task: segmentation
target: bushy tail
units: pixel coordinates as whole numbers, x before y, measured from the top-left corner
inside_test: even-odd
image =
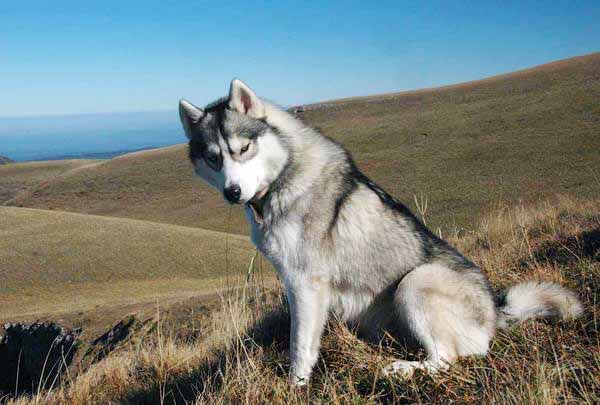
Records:
[[[505,327],[512,322],[518,322],[533,318],[548,318],[571,319],[577,318],[583,312],[583,307],[580,301],[573,292],[555,283],[530,281],[518,284],[509,288],[506,293],[504,305],[499,308],[498,327]]]

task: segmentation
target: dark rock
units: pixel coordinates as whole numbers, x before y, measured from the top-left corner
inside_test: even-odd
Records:
[[[40,388],[48,388],[59,383],[62,375],[72,361],[77,349],[79,332],[64,329],[54,323],[37,321],[29,324],[23,323],[8,323],[4,325],[5,334],[0,340],[0,393],[9,394],[33,393]]]

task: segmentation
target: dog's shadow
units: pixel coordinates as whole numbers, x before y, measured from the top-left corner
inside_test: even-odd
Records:
[[[264,353],[263,360],[276,369],[277,374],[284,375],[287,371],[287,365],[281,361],[287,357],[289,349],[289,339],[290,329],[289,314],[285,305],[277,305],[267,309],[261,317],[255,321],[242,337],[231,337],[229,342],[223,342],[222,347],[205,361],[186,374],[173,376],[166,381],[157,381],[152,384],[141,389],[130,393],[121,400],[127,403],[141,404],[150,403],[179,403],[183,404],[194,402],[198,395],[208,389],[212,391],[220,390],[226,376],[230,369],[239,364],[239,353],[255,353],[258,348]]]
[[[221,389],[225,376],[239,367],[240,353],[252,353],[261,361],[262,367],[266,367],[278,377],[287,378],[289,367],[290,316],[286,303],[279,303],[268,307],[240,338],[235,336],[209,359],[184,375],[174,376],[161,386],[157,384],[130,394],[123,400],[128,403],[144,403],[165,401],[176,403],[188,403],[195,400],[199,394],[209,389],[213,392]],[[329,342],[336,342],[339,338],[340,328],[344,328],[344,335],[368,345],[374,353],[384,347],[388,353],[403,353],[403,358],[416,358],[422,354],[412,340],[398,339],[390,334],[385,334],[378,340],[362,334],[356,329],[350,329],[334,318],[326,326],[323,339]],[[324,365],[332,362],[338,347],[336,343],[332,343],[337,346],[329,351],[327,345],[321,352],[320,360],[314,371],[314,379],[318,380],[320,374],[326,372]]]

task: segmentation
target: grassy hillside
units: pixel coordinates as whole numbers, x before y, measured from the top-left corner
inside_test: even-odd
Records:
[[[544,404],[567,403],[598,403],[600,399],[600,357],[597,320],[600,315],[597,299],[600,285],[600,200],[583,201],[563,200],[532,207],[505,207],[484,217],[474,233],[450,240],[478,262],[490,277],[493,287],[504,288],[516,282],[531,279],[555,281],[574,289],[581,298],[585,308],[581,318],[570,322],[529,321],[498,332],[487,356],[463,358],[447,371],[434,375],[418,372],[408,380],[399,376],[385,377],[380,370],[397,358],[422,358],[423,354],[392,344],[376,345],[360,340],[346,328],[332,321],[327,328],[317,366],[308,389],[290,389],[287,378],[288,364],[288,315],[282,302],[230,300],[201,324],[202,332],[189,339],[176,339],[179,324],[173,330],[164,325],[146,336],[142,342],[111,353],[108,357],[76,376],[71,376],[51,391],[38,393],[31,398],[23,398],[14,403],[86,404],[91,403],[243,403],[525,403]]]
[[[13,198],[21,192],[34,188],[38,186],[43,187],[47,181],[72,170],[100,162],[97,160],[74,159],[73,160],[45,161],[27,162],[19,163],[9,162],[5,164],[0,164],[0,205]]]
[[[362,98],[309,107],[305,114],[306,120],[344,142],[351,151],[360,151],[357,155],[360,166],[402,200],[409,201],[421,193],[428,196],[430,224],[469,226],[485,206],[496,201],[536,200],[557,193],[592,196],[600,194],[600,80],[600,53],[484,80],[442,88],[377,97]]]
[[[253,251],[247,237],[185,227],[142,221],[0,206],[0,320],[14,319],[52,313],[83,311],[101,306],[114,306],[156,299],[182,298],[187,295],[205,293],[226,285],[227,276],[238,276],[247,270]]]
[[[497,201],[538,200],[557,193],[585,196],[600,194],[600,105],[600,52],[493,78],[440,88],[370,97],[347,99],[307,106],[301,118],[346,145],[366,173],[410,206],[415,196],[427,196],[429,224],[447,229],[471,226],[485,207]],[[48,186],[13,202],[17,205],[150,220],[244,234],[247,228],[240,208],[226,208],[221,197],[193,178],[191,168],[185,156],[185,145],[126,155],[53,181]]]
[[[202,292],[222,284],[226,267],[234,273],[247,270],[251,249],[246,238],[226,237],[224,231],[244,235],[247,231],[241,208],[226,206],[219,195],[193,177],[184,145],[133,153],[106,161],[78,160],[0,165],[0,195],[11,204],[55,211],[0,208],[0,319],[15,319],[53,313],[143,302],[158,296],[167,298]],[[444,234],[456,227],[472,227],[483,212],[500,200],[509,203],[542,199],[558,194],[575,195],[583,199],[600,196],[600,112],[597,101],[600,95],[600,53],[475,82],[413,92],[335,101],[306,106],[301,118],[343,142],[355,154],[359,164],[369,175],[411,206],[415,195],[427,197],[427,225],[444,227]],[[101,215],[88,217],[54,210]],[[234,249],[225,257],[224,248]]]
[[[194,177],[187,156],[187,146],[183,145],[138,152],[121,156],[55,180],[46,187],[18,197],[10,204],[21,206],[39,208],[47,208],[84,213],[149,220],[159,222],[224,231],[232,230],[241,234],[245,233],[245,221],[239,209],[233,210],[224,203],[220,195],[202,184]],[[231,227],[227,226],[230,213],[233,223]]]

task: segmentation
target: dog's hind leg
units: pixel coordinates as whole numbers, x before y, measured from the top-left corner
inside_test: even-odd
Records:
[[[395,307],[401,322],[427,351],[427,359],[422,362],[399,360],[384,369],[386,375],[400,373],[409,376],[416,369],[425,369],[432,372],[447,368],[458,356],[473,355],[485,355],[488,349],[489,343],[495,332],[496,316],[493,300],[487,289],[483,276],[477,269],[456,271],[442,264],[434,264],[421,265],[406,275],[399,284],[394,297]]]

